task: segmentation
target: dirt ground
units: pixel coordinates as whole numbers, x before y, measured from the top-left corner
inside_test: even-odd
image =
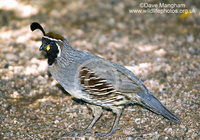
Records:
[[[140,107],[136,106],[127,107],[122,114],[119,125],[121,129],[105,139],[126,139],[130,140],[151,139],[175,139],[186,140],[200,139],[200,100],[199,100],[200,88],[200,3],[196,0],[179,1],[176,3],[185,4],[185,9],[193,9],[193,13],[189,14],[173,13],[139,13],[132,13],[131,10],[138,9],[148,9],[143,7],[140,1],[125,0],[123,1],[105,0],[101,1],[95,0],[91,1],[83,0],[77,1],[69,0],[65,1],[51,0],[46,1],[32,0],[27,1],[19,0],[1,0],[0,3],[0,99],[0,139],[67,139],[87,139],[92,140],[97,139],[95,131],[102,132],[107,132],[111,128],[114,118],[112,112],[105,111],[103,116],[97,123],[93,129],[93,133],[80,137],[71,136],[62,138],[62,134],[77,129],[85,129],[92,119],[91,111],[81,102],[76,100],[61,88],[48,71],[47,59],[44,53],[38,51],[41,44],[42,33],[38,31],[31,32],[30,28],[30,24],[35,21],[41,23],[46,32],[52,31],[62,35],[67,38],[73,48],[78,50],[87,51],[125,66],[142,79],[146,85],[162,103],[180,117],[182,124],[175,124],[166,119]],[[142,4],[148,6],[150,4],[159,4],[160,2],[156,0],[150,0]],[[163,3],[168,4],[173,4],[174,2],[170,0],[164,0]],[[182,9],[176,7],[170,9]]]

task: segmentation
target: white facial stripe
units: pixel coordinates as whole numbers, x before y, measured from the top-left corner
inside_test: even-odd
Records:
[[[57,47],[58,47],[59,53],[58,52],[57,57],[60,57],[61,55],[61,50],[60,46],[56,43]]]
[[[47,36],[43,36],[43,37],[53,41],[61,41],[62,43],[62,40],[58,39],[51,38]]]

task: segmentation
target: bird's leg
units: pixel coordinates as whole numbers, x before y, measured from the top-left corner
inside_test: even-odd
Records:
[[[101,137],[107,137],[117,132],[115,131],[120,129],[118,126],[119,121],[122,113],[122,109],[116,109],[118,110],[113,110],[113,111],[116,115],[115,120],[111,129],[108,133],[101,133],[97,132],[100,138]]]
[[[94,119],[92,121],[84,131],[80,132],[79,132],[78,136],[83,135],[87,133],[92,133],[91,128],[92,130],[92,128],[95,124],[100,118],[101,117],[103,112],[102,107],[94,105],[88,104],[87,105],[92,111],[92,112]]]

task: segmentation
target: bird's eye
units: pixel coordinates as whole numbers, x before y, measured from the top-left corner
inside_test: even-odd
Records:
[[[50,44],[53,45],[56,43],[53,41],[51,41]]]

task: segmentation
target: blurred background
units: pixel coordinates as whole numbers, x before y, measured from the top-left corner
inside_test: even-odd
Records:
[[[180,117],[182,123],[177,125],[140,107],[133,106],[126,109],[123,114],[119,124],[120,130],[108,138],[116,139],[200,139],[199,121],[200,111],[199,93],[200,89],[200,5],[199,0],[182,0],[175,2],[171,0],[148,0],[144,2],[128,0],[121,1],[115,0],[92,1],[86,0],[75,1],[71,0],[50,0],[46,1],[34,0],[0,0],[0,100],[0,139],[50,139],[61,137],[63,133],[72,131],[74,129],[85,129],[92,119],[92,115],[85,105],[77,101],[62,89],[60,85],[55,81],[48,71],[47,59],[43,53],[39,52],[39,48],[41,44],[42,32],[38,30],[33,32],[30,29],[30,24],[35,21],[40,23],[46,32],[52,31],[65,37],[70,43],[73,48],[78,50],[87,51],[110,60],[119,64],[123,65],[140,77],[157,98],[171,110]],[[106,132],[111,128],[114,117],[112,113],[105,111],[104,115],[94,127],[94,131]],[[161,3],[168,4],[184,4],[185,7],[178,8],[166,7],[167,11],[163,13],[152,13],[139,10],[153,9],[149,6]],[[169,9],[174,10],[191,10],[191,13],[184,12],[170,13]],[[89,139],[95,139],[95,134],[86,136],[80,138],[89,137]],[[158,9],[164,9],[159,6]]]

